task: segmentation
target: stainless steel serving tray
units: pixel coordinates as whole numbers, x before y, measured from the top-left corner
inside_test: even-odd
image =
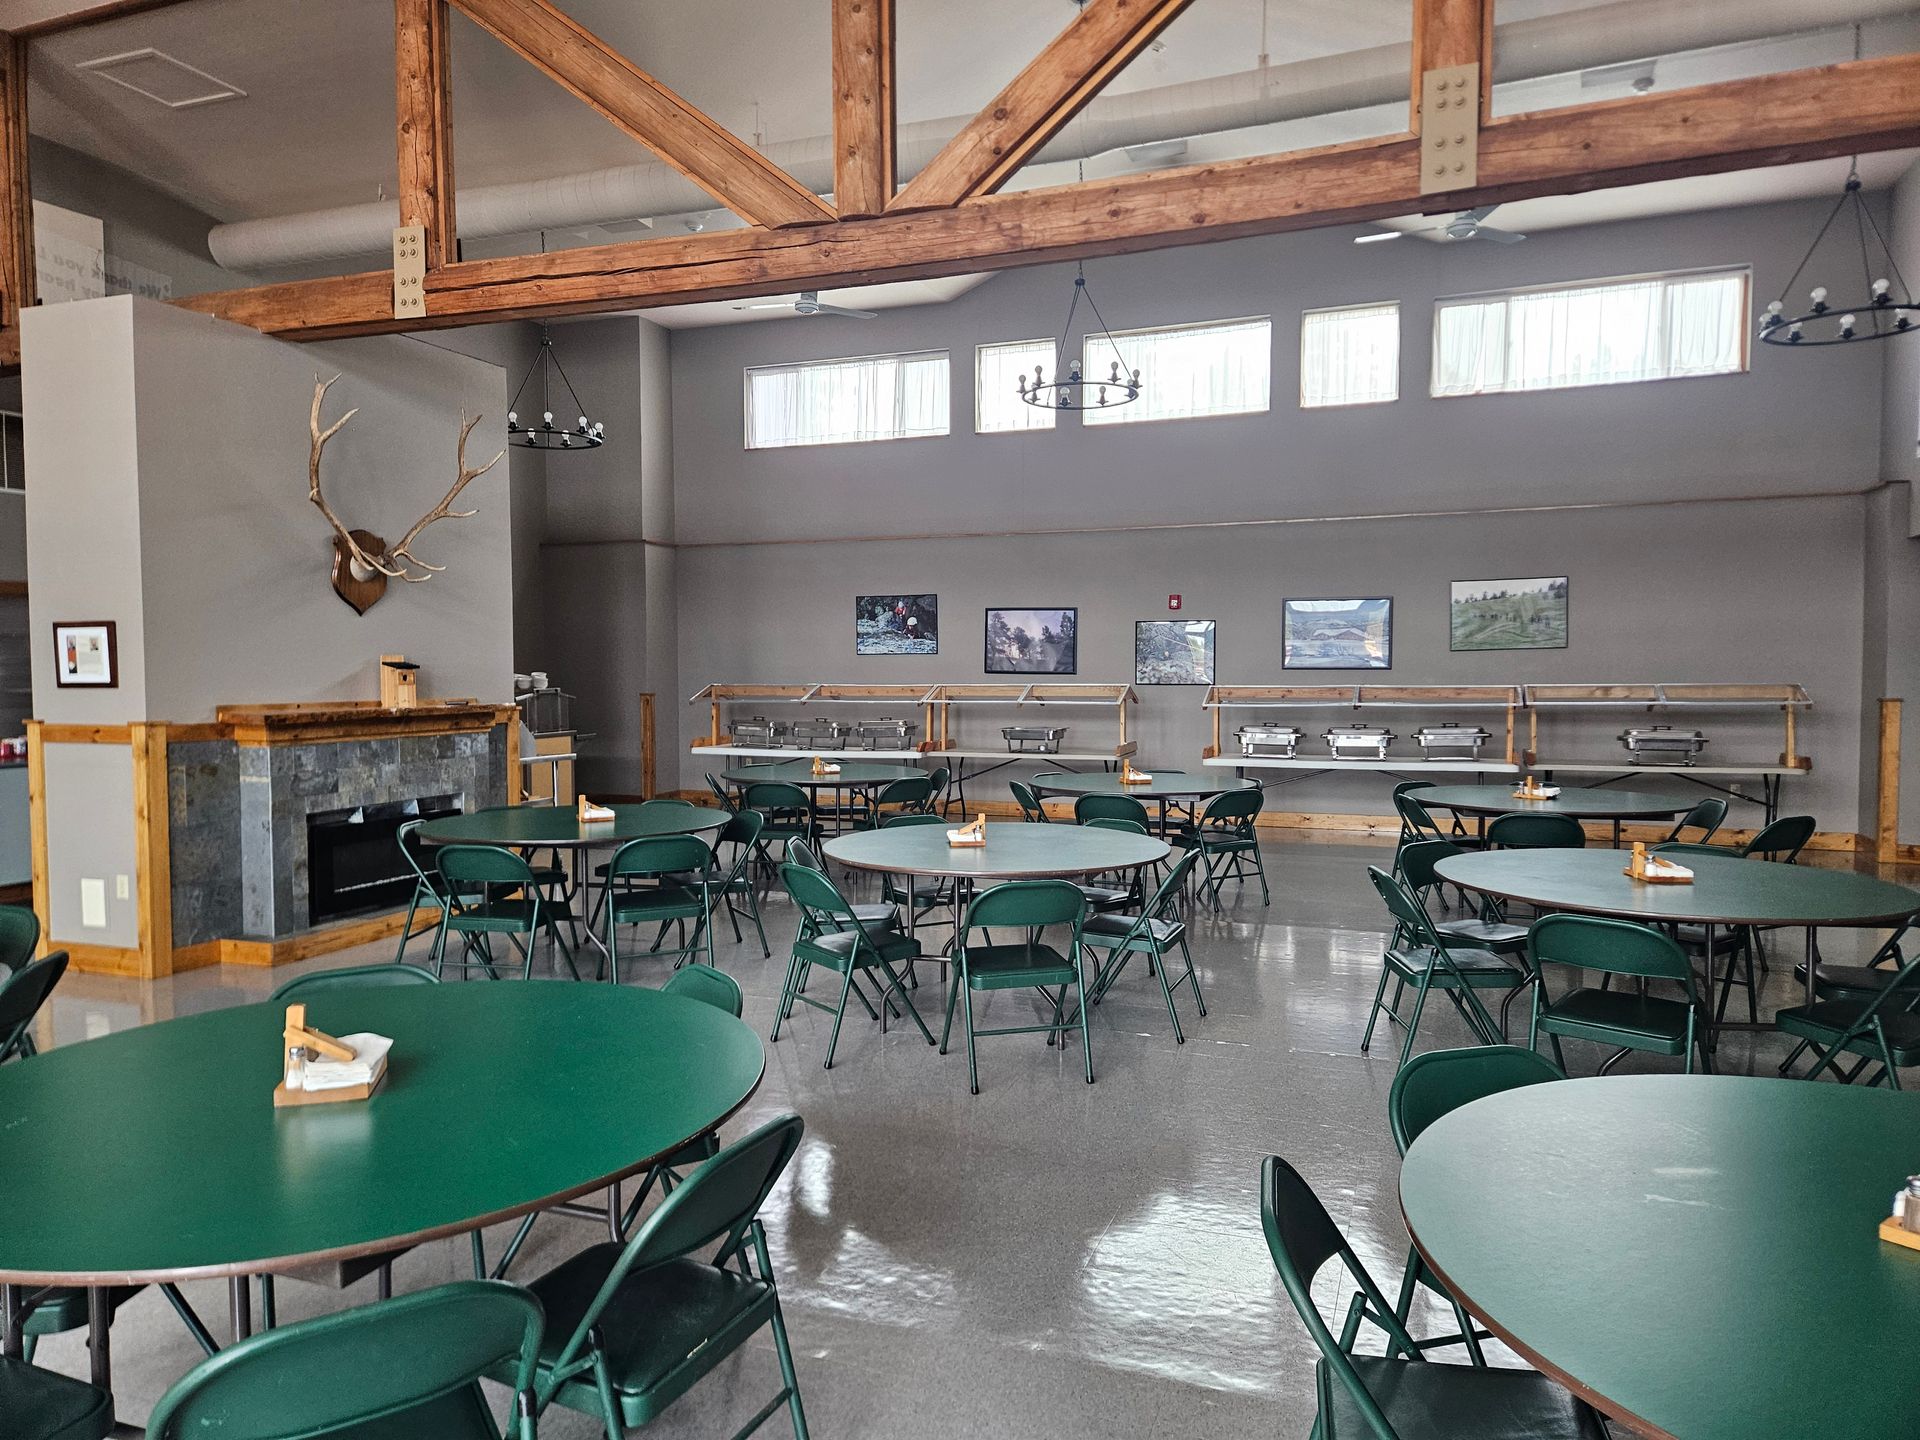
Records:
[[[1440,725],[1420,727],[1413,737],[1424,753],[1430,756],[1441,755],[1477,758],[1482,748],[1492,737],[1490,732],[1480,727],[1466,727],[1454,722],[1448,722]]]
[[[1304,733],[1294,726],[1275,723],[1256,723],[1241,727],[1236,733],[1243,755],[1269,754],[1287,758],[1294,758]]]
[[[1009,751],[1015,753],[1058,753],[1069,728],[1065,726],[1008,726],[1001,729]]]
[[[1635,763],[1666,763],[1691,764],[1708,741],[1700,730],[1680,730],[1669,726],[1630,727],[1618,736],[1619,741],[1630,753]]]
[[[1330,727],[1322,735],[1334,757],[1350,756],[1384,759],[1393,740],[1397,737],[1383,727],[1355,725]]]

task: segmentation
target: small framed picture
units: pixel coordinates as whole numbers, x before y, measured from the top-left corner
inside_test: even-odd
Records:
[[[1283,669],[1391,669],[1391,629],[1392,599],[1388,597],[1283,600]]]
[[[1210,620],[1189,621],[1136,621],[1136,685],[1212,685],[1214,681],[1216,623]]]
[[[56,682],[59,687],[115,688],[118,682],[116,627],[113,621],[55,622],[53,630],[56,659]]]
[[[1450,603],[1450,650],[1457,651],[1566,648],[1568,641],[1568,576],[1451,582]]]
[[[856,656],[876,656],[938,653],[938,596],[933,594],[891,595],[861,595],[856,597]]]
[[[1077,674],[1077,606],[1027,609],[986,609],[984,672],[991,674]]]

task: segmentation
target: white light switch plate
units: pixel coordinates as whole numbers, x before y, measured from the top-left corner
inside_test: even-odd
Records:
[[[81,916],[82,926],[88,928],[105,928],[107,922],[105,881],[100,878],[83,878],[80,882]]]

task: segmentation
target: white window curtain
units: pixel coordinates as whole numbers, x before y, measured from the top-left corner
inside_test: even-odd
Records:
[[[1085,424],[1096,425],[1260,412],[1269,409],[1271,358],[1271,321],[1263,317],[1162,329],[1127,332],[1113,336],[1123,371],[1141,371],[1142,393],[1138,401],[1103,409],[1092,395],[1082,413]],[[1092,341],[1084,354],[1085,373],[1095,381],[1108,376],[1116,356],[1103,342]]]
[[[1056,346],[1052,339],[978,345],[976,352],[976,433],[1004,433],[1053,428],[1055,411],[1026,403],[1019,394],[1019,381],[1024,378],[1031,386],[1035,367],[1040,366],[1049,383],[1056,378]]]
[[[1397,303],[1389,303],[1305,312],[1302,317],[1300,406],[1310,408],[1382,403],[1398,399],[1399,319]]]
[[[1741,326],[1746,309],[1747,272],[1740,271],[1644,278],[1443,302],[1437,307],[1432,394],[1442,396],[1563,388],[1737,372],[1745,366]]]
[[[749,368],[746,373],[746,446],[751,449],[862,442],[941,435],[949,433],[949,357],[945,350]]]

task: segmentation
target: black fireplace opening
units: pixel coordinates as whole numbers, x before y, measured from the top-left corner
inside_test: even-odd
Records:
[[[440,795],[395,802],[310,813],[307,818],[309,870],[308,924],[404,906],[411,897],[416,880],[398,844],[399,828],[412,819],[431,819],[463,812],[461,795]]]

